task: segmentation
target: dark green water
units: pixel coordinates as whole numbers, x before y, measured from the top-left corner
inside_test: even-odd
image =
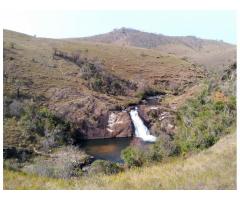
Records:
[[[86,140],[81,143],[80,147],[85,150],[87,154],[94,156],[95,159],[109,160],[115,162],[123,163],[123,161],[121,158],[121,151],[128,146],[129,146],[132,140],[132,138],[112,138],[110,139],[102,139]]]

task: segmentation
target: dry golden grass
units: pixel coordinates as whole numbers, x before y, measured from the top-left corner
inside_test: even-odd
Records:
[[[9,71],[9,74],[21,78],[27,78],[33,81],[32,89],[39,89],[39,93],[51,87],[70,86],[74,88],[79,88],[83,89],[81,79],[75,74],[79,73],[79,68],[75,65],[69,62],[62,60],[52,60],[53,48],[68,52],[78,53],[91,59],[96,59],[100,61],[104,64],[106,70],[125,79],[127,79],[138,82],[145,82],[152,84],[154,80],[168,80],[176,82],[180,84],[184,81],[195,81],[201,70],[193,67],[190,63],[173,55],[160,53],[156,50],[146,49],[142,48],[128,47],[108,44],[94,43],[81,41],[59,40],[40,38],[36,38],[18,33],[4,30],[4,47],[15,52],[14,60],[8,61],[4,61],[4,67],[6,71]],[[11,43],[14,43],[15,49],[11,49]],[[48,67],[50,65],[56,65],[56,68]],[[33,59],[38,62],[32,62]]]
[[[216,144],[212,147],[197,154],[191,155],[186,158],[176,158],[165,163],[159,163],[152,166],[133,169],[116,175],[108,176],[80,177],[82,178],[69,180],[53,179],[20,173],[7,170],[4,170],[4,189],[236,189],[236,134],[231,134],[224,137]]]
[[[186,101],[197,96],[206,88],[206,84],[202,83],[198,83],[200,84],[197,84],[192,87],[187,89],[183,94],[176,96],[167,96],[162,103],[162,104],[166,104],[170,105],[176,109],[181,108],[179,107],[183,106]]]
[[[179,57],[183,57],[187,58],[187,60],[206,66],[207,70],[212,70],[216,72],[225,69],[225,67],[236,61],[236,46],[224,43],[211,43],[206,42],[199,50],[194,49],[181,44],[168,44],[160,46],[157,48],[162,52],[170,52],[175,55]]]
[[[85,38],[85,40],[95,42],[99,42],[108,43],[121,46],[129,46],[142,47],[156,49],[161,53],[169,54],[184,58],[198,64],[206,66],[207,70],[221,71],[236,60],[236,46],[223,42],[215,40],[209,40],[197,38],[193,36],[181,37],[174,37],[154,34],[131,29],[123,28],[125,29],[118,29],[111,32],[99,35],[92,36]],[[75,39],[71,41],[78,41],[82,39]]]

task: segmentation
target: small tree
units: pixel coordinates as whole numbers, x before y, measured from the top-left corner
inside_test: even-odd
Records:
[[[16,93],[16,97],[19,98],[20,96],[20,89],[22,85],[22,82],[21,81],[17,79],[18,80],[13,81],[15,82]]]
[[[122,169],[119,165],[119,164],[104,160],[97,160],[93,162],[90,168],[90,169],[89,173],[92,174],[98,174],[100,173],[110,175],[110,174],[114,174],[118,173],[123,170]]]
[[[121,157],[127,165],[128,167],[132,167],[136,166],[137,167],[142,166],[143,162],[143,153],[140,151],[141,150],[135,147],[128,147],[121,152]]]
[[[10,45],[11,48],[14,49],[15,49],[15,43],[11,42]]]

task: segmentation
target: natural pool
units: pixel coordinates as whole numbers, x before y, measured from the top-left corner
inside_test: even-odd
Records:
[[[101,139],[85,140],[81,142],[80,148],[84,149],[87,154],[95,157],[94,158],[94,159],[98,159],[107,160],[114,162],[118,162],[123,163],[123,161],[121,158],[121,151],[127,147],[132,143],[133,144],[137,142],[138,146],[140,144],[145,147],[147,143],[151,143],[156,141],[156,137],[151,135],[148,129],[144,124],[141,118],[139,117],[138,112],[138,108],[136,107],[130,111],[130,116],[134,125],[135,133],[134,135],[137,137],[127,138],[121,138]]]
[[[121,158],[121,151],[131,144],[132,138],[113,138],[109,139],[102,139],[86,140],[82,141],[81,145],[80,143],[80,148],[84,149],[87,154],[94,156],[95,159],[111,160],[110,161],[123,163],[123,161]]]

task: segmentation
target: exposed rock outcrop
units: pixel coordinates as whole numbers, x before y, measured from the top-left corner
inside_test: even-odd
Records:
[[[133,132],[133,129],[131,120],[129,114],[126,112],[119,112],[115,111],[117,112],[107,112],[99,116],[97,120],[95,125],[90,123],[86,120],[82,121],[81,128],[79,128],[79,132],[80,136],[84,139],[97,139],[104,138],[125,137],[131,137]]]
[[[158,136],[161,134],[170,134],[170,135],[175,133],[176,125],[176,116],[173,110],[169,108],[161,106],[157,106],[140,105],[138,110],[139,114],[139,115],[145,123],[149,128],[152,135]]]
[[[108,123],[107,130],[110,135],[114,137],[131,137],[133,132],[133,129],[131,119],[129,115],[126,111],[121,111],[123,112],[112,112],[110,113]]]
[[[56,115],[74,124],[74,128],[76,129],[74,137],[78,139],[98,139],[102,138],[125,137],[131,137],[133,132],[132,122],[128,113],[123,111],[108,111],[111,106],[107,99],[103,101],[101,97],[97,97],[84,95],[77,91],[66,88],[62,89],[53,89],[49,90],[49,95],[51,96],[52,102],[49,107]],[[67,97],[72,97],[73,100],[69,101]]]

